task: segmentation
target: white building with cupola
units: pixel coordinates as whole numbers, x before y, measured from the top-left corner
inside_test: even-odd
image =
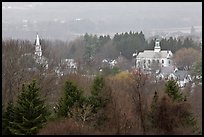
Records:
[[[160,46],[160,42],[158,39],[155,41],[155,45],[154,50],[145,50],[142,52],[141,52],[134,54],[136,59],[135,61],[137,62],[135,64],[137,69],[138,68],[145,70],[151,70],[151,68],[153,64],[157,64],[160,68],[163,67],[168,67],[173,65],[172,60],[173,55],[171,51],[169,50],[162,50]]]

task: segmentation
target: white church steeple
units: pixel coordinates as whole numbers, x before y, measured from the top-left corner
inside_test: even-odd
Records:
[[[37,32],[36,43],[36,45],[40,45],[40,42],[39,37]]]
[[[40,43],[40,40],[38,34],[37,34],[35,46],[35,54],[39,57],[43,56],[42,55],[42,51]]]
[[[158,38],[155,42],[154,52],[160,52],[161,51],[160,42]]]

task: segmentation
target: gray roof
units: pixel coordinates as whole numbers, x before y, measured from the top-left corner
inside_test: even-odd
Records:
[[[169,74],[174,72],[174,67],[173,66],[170,66],[166,67],[161,67],[161,72],[162,74],[166,74],[169,75]]]
[[[144,50],[144,52],[140,52],[137,57],[138,58],[167,58],[168,56],[168,52],[172,53],[170,52],[172,51],[163,50],[159,52],[155,52],[152,50]]]
[[[172,74],[176,76],[179,80],[183,80],[188,74],[188,71],[180,70],[179,70],[175,72],[171,72],[173,71],[169,68],[168,68],[164,70],[161,70],[161,73],[159,75],[161,74],[165,77],[171,75],[169,74],[173,75]]]
[[[180,80],[185,78],[188,74],[188,71],[183,70],[179,70],[175,72],[174,71],[174,75],[180,79]]]

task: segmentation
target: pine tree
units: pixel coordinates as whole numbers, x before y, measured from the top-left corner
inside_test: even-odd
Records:
[[[151,111],[154,112],[155,111],[157,107],[158,95],[156,91],[155,92],[152,102],[151,107]]]
[[[36,83],[36,80],[33,80],[31,83],[26,86],[23,83],[22,90],[18,96],[17,101],[17,103],[15,107],[15,117],[14,122],[9,122],[13,125],[10,129],[12,133],[12,134],[21,135],[32,135],[37,133],[39,129],[43,127],[46,122],[49,115],[49,113],[46,105],[45,104],[44,99],[41,98],[39,92],[39,88]]]
[[[169,80],[165,85],[166,88],[165,91],[168,95],[173,101],[182,101],[183,99],[182,93],[180,92],[179,87],[176,81],[174,80]]]
[[[78,87],[72,84],[74,83],[67,81],[66,80],[63,90],[64,90],[63,95],[59,100],[59,102],[57,106],[57,114],[60,118],[61,116],[63,117],[72,116],[72,115],[71,111],[70,111],[73,106],[77,104],[79,105],[83,103],[82,98],[82,91],[77,88]]]
[[[3,133],[1,134],[6,135],[11,135],[12,134],[10,130],[10,129],[12,126],[13,125],[9,122],[13,122],[14,120],[14,107],[13,102],[9,102],[7,106],[5,111],[3,111],[2,115],[3,113],[2,118],[3,118],[2,121],[3,131],[2,129]]]
[[[95,77],[94,82],[91,90],[91,94],[94,96],[98,96],[98,95],[101,91],[104,86],[104,84],[103,77],[101,76],[96,76],[96,79]]]
[[[184,127],[190,127],[192,128],[194,133],[199,134],[200,134],[200,130],[197,125],[197,120],[193,113],[191,112],[190,108],[188,109],[182,109],[177,111],[182,111],[178,114],[183,114],[181,113],[185,114],[177,117],[180,119],[181,119],[181,125]],[[186,101],[186,97],[184,95],[184,98],[182,94],[179,90],[179,89],[178,85],[175,80],[169,80],[166,84],[166,92],[168,95],[172,100],[173,101],[177,101],[177,103],[180,103],[182,101]]]
[[[154,97],[153,97],[151,105],[151,109],[149,115],[149,116],[151,127],[155,128],[157,126],[156,124],[156,120],[157,116],[156,113],[158,106],[158,95],[156,91],[155,92]]]
[[[102,92],[104,87],[104,80],[102,76],[96,76],[96,78],[94,80],[91,91],[90,102],[92,104],[93,108],[93,112],[97,113],[96,112],[104,105],[104,100],[102,96]]]

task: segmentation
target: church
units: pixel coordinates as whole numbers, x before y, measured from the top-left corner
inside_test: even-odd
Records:
[[[35,49],[34,58],[36,62],[37,63],[42,65],[45,66],[46,69],[48,69],[48,62],[46,58],[42,55],[42,48],[40,42],[40,40],[38,34],[37,35],[35,43]]]
[[[37,35],[35,45],[35,55],[36,55],[40,58],[42,58],[42,49],[40,44],[40,40],[38,34]]]
[[[157,64],[159,68],[163,67],[167,67],[172,66],[172,57],[173,55],[171,51],[169,50],[161,50],[160,43],[161,42],[157,39],[155,42],[155,45],[154,50],[144,50],[143,52],[139,52],[139,53],[140,54],[136,55],[136,59],[135,63],[136,67],[144,70],[151,70],[152,65]]]

